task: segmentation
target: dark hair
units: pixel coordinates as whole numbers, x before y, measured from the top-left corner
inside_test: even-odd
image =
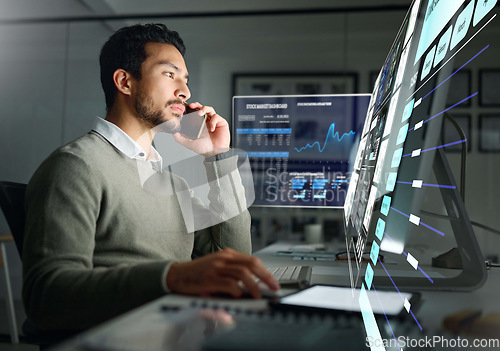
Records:
[[[104,91],[106,102],[106,110],[109,111],[112,107],[114,103],[117,91],[113,79],[113,75],[116,70],[120,68],[128,72],[138,79],[141,79],[141,65],[146,59],[145,44],[149,42],[154,42],[170,44],[176,47],[183,56],[186,50],[183,42],[178,33],[170,30],[164,24],[150,24],[142,25],[139,24],[122,28],[115,32],[102,47],[100,54],[100,75],[102,87]]]

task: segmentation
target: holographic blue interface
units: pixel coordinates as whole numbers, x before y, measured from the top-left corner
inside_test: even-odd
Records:
[[[355,141],[359,139],[370,101],[371,94],[354,94],[352,95],[311,95],[289,96],[242,96],[233,98],[233,146],[246,151],[249,157],[254,178],[255,192],[254,206],[331,207],[342,207],[345,201],[352,165],[349,160],[356,150]]]
[[[437,191],[444,194],[457,191],[455,184],[442,184],[431,176],[437,151],[447,146],[441,140],[441,127],[445,113],[477,96],[478,92],[459,97],[450,105],[446,103],[449,89],[453,89],[454,75],[486,52],[490,44],[482,32],[495,17],[494,8],[498,0],[414,0],[405,18],[374,85],[372,98],[361,135],[344,209],[346,224],[346,245],[350,258],[351,286],[366,291],[375,289],[377,275],[382,275],[398,291],[398,279],[391,276],[391,269],[381,258],[384,252],[404,255],[409,267],[414,270],[424,283],[432,287],[433,279],[425,272],[426,266],[421,264],[418,253],[408,251],[405,245],[410,234],[416,234],[421,241],[431,242],[454,233],[447,228],[437,228],[427,222],[422,206],[425,191]],[[367,335],[374,338],[381,337],[368,301],[360,297],[359,302],[363,307],[363,314]],[[410,316],[415,320],[415,326],[422,330],[409,302],[403,298],[401,302]],[[464,143],[457,134],[457,139],[447,145]],[[362,263],[363,254],[369,254],[370,260]]]

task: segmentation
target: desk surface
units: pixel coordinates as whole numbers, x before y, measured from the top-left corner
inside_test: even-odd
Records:
[[[178,295],[167,295],[163,297],[90,330],[54,348],[54,350],[96,350],[101,349],[114,350],[155,349],[154,345],[158,346],[158,342],[164,343],[168,333],[173,340],[178,330],[178,322],[192,321],[194,316],[199,314],[199,307],[216,307],[220,310],[229,309],[248,309],[256,311],[267,310],[268,300],[243,300],[187,297]],[[500,268],[493,268],[488,274],[488,278],[486,284],[478,290],[470,292],[423,291],[421,307],[415,312],[415,317],[428,335],[446,334],[442,329],[442,322],[445,317],[467,309],[481,310],[483,315],[495,312],[500,314],[500,303],[497,298],[500,290]],[[281,250],[288,244],[280,243],[262,250],[255,254],[261,258],[266,265],[271,267],[292,264],[304,265],[308,264],[317,267],[332,267],[340,272],[342,267],[347,270],[346,266],[336,262],[324,262],[302,261],[298,262],[289,257],[276,256],[276,251]],[[342,275],[346,278],[343,282],[337,273],[335,277],[337,285],[349,285],[347,271]],[[315,274],[313,269],[312,283],[317,283],[324,279],[321,275]],[[202,342],[195,337],[191,340],[194,344]],[[173,311],[174,308],[181,308],[182,313]]]

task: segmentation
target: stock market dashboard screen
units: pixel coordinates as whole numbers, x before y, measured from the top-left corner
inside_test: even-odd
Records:
[[[233,98],[233,146],[247,152],[251,163],[256,195],[254,206],[335,207],[343,207],[346,196],[352,167],[350,160],[355,156],[359,139],[370,101],[371,94],[349,94],[347,95],[304,95],[282,96],[238,96]]]

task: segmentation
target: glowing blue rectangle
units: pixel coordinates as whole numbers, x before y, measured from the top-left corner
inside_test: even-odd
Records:
[[[328,180],[320,179],[316,179],[318,180],[313,180],[313,182],[312,186],[313,190],[316,189],[324,189],[326,185],[329,181]]]
[[[236,129],[236,134],[291,134],[292,130],[291,128],[240,128]]]
[[[436,46],[434,46],[425,57],[424,63],[421,74],[421,78],[420,79],[422,80],[430,73],[435,55],[436,50]]]
[[[398,148],[400,149],[395,150],[392,160],[391,165],[392,168],[399,167],[402,157],[403,152],[403,148]]]
[[[376,228],[376,229],[375,233],[378,239],[381,240],[384,234],[385,228],[385,221],[380,218],[379,219],[377,223]]]
[[[462,12],[457,19],[453,33],[453,36],[451,42],[450,48],[453,49],[460,41],[464,39],[466,35],[472,20],[473,13],[474,7],[474,1],[472,1]],[[481,7],[481,5],[478,6]]]
[[[497,2],[497,0],[489,0],[491,1],[486,1],[486,3],[483,1],[480,5],[482,6],[476,6],[476,9],[474,15],[473,22],[473,26],[475,26],[483,19],[485,15],[493,9]]]
[[[374,273],[373,269],[370,264],[367,264],[367,266],[365,274],[365,283],[367,287],[368,290],[370,290],[372,284]]]
[[[437,46],[436,53],[433,66],[435,67],[443,60],[447,53],[451,37],[453,27],[451,25],[450,27],[441,38]]]
[[[379,250],[380,249],[378,244],[375,242],[373,242],[372,245],[370,253],[370,257],[374,266],[376,266],[378,260]]]
[[[400,128],[397,139],[397,143],[396,144],[398,145],[402,143],[406,140],[407,134],[409,128],[409,124],[407,122],[407,124]]]
[[[381,213],[386,216],[387,216],[390,208],[391,201],[391,197],[387,196],[384,196],[381,207]]]
[[[389,173],[386,185],[386,189],[388,192],[392,192],[394,190],[396,182],[397,176],[397,172],[391,172],[393,173]]]
[[[383,346],[382,339],[379,329],[377,325],[373,311],[367,294],[366,290],[362,284],[360,291],[359,300],[359,303],[365,328],[367,339],[374,341],[380,341],[378,342],[374,342],[370,344],[370,351],[385,351],[385,347]]]
[[[466,0],[430,0],[428,4],[424,20],[423,27],[420,38],[414,63],[418,61],[443,29],[463,4]]]
[[[401,122],[403,122],[410,118],[411,114],[412,114],[415,102],[415,99],[412,99],[405,107],[405,109],[404,109]]]

